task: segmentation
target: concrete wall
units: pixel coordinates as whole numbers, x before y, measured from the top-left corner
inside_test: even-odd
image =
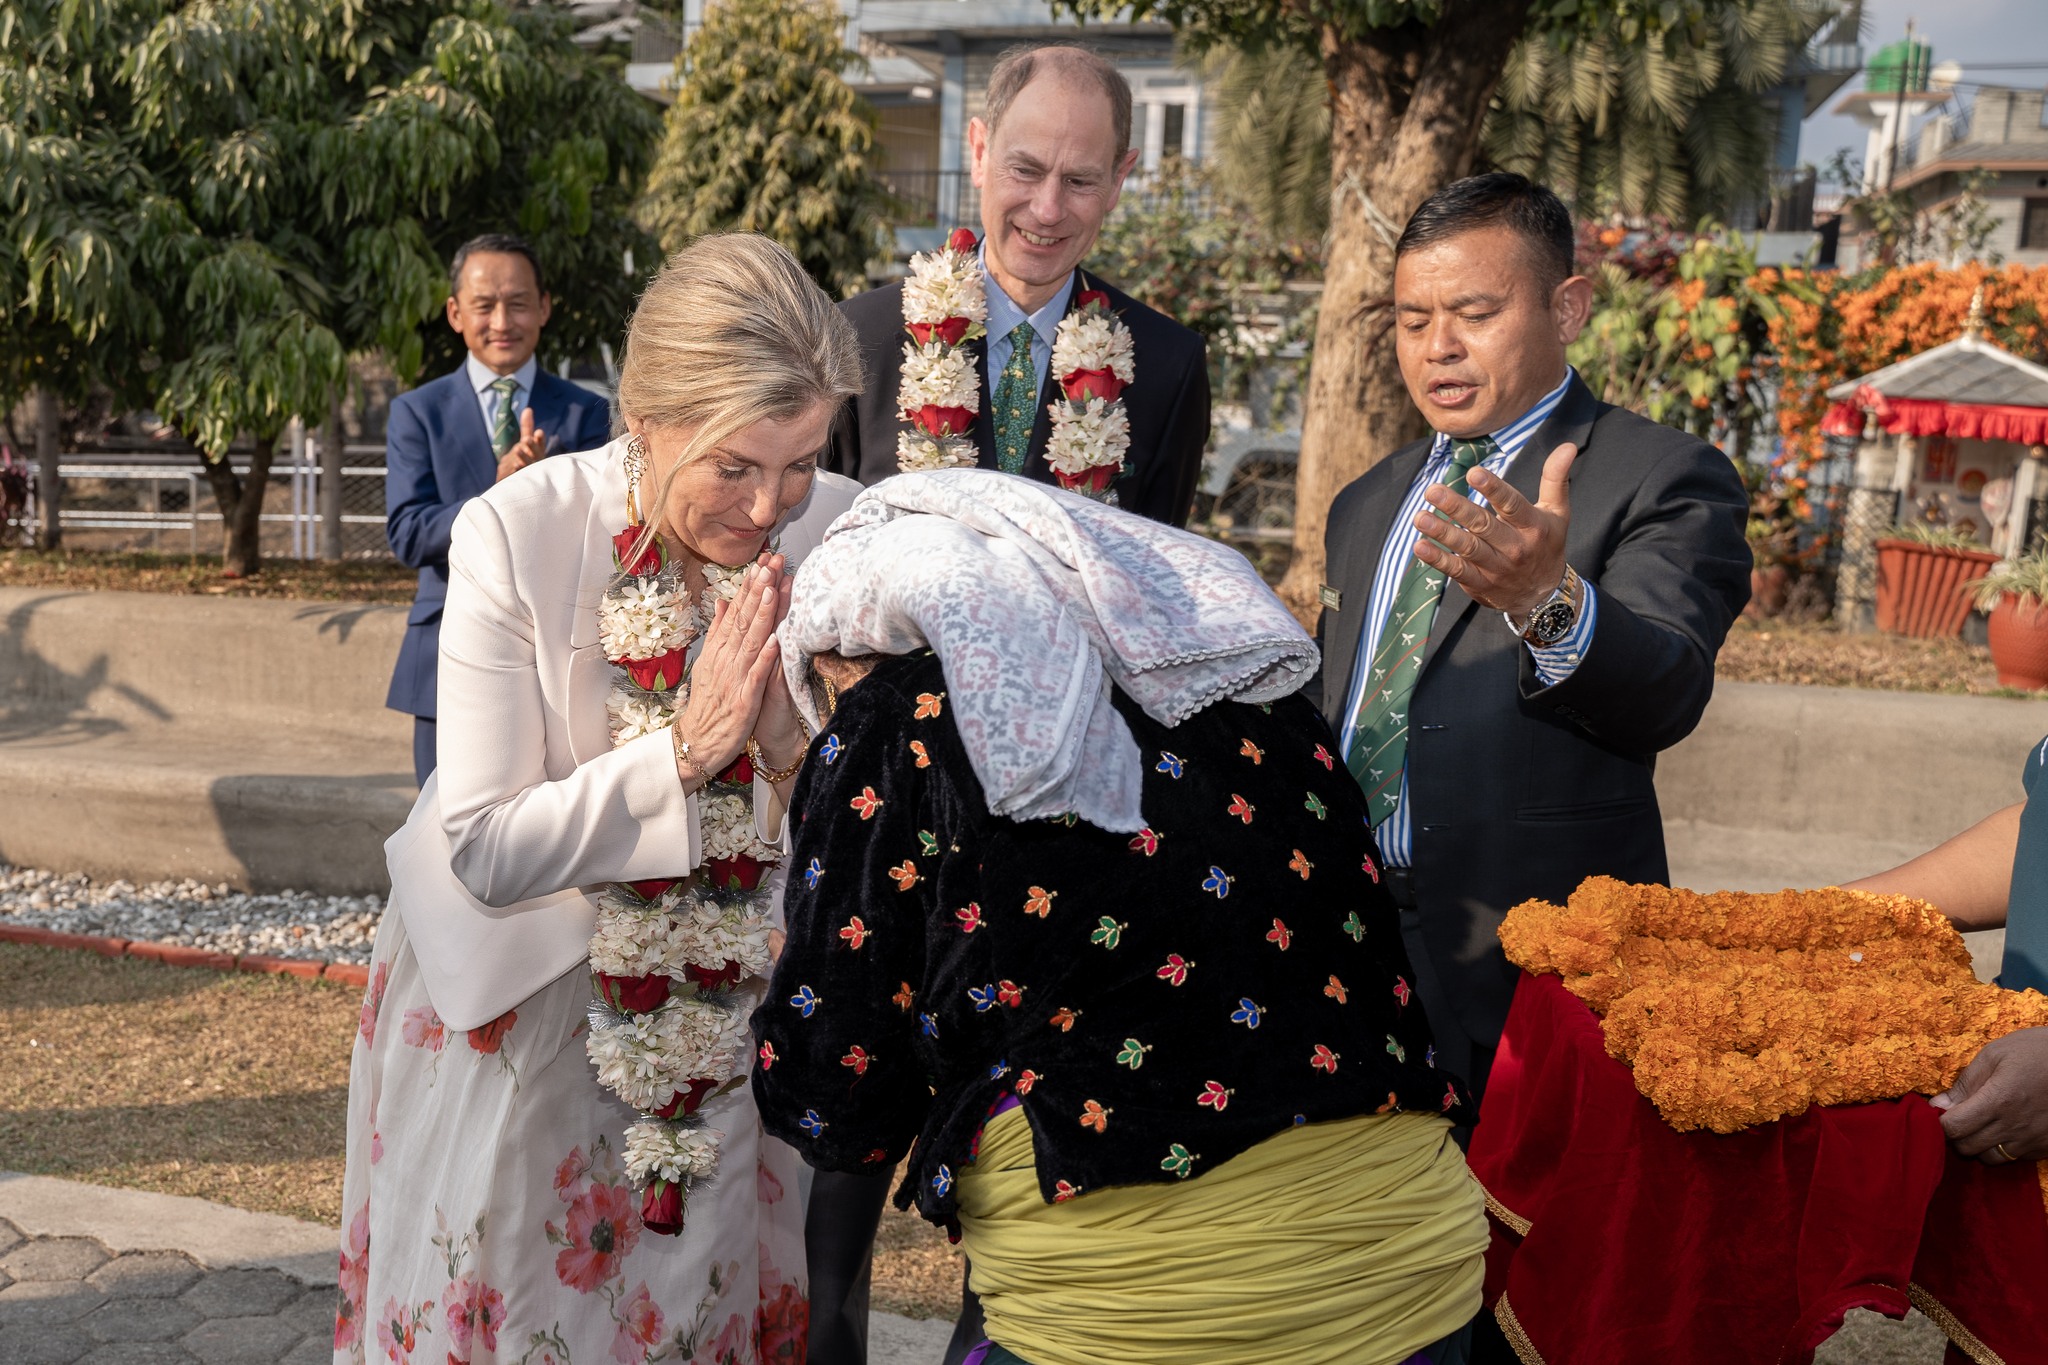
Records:
[[[253,889],[289,887],[338,893],[381,891],[387,885],[380,843],[402,823],[412,801],[409,718],[384,710],[382,699],[404,625],[404,607],[0,588],[0,861],[138,880],[188,876]]]

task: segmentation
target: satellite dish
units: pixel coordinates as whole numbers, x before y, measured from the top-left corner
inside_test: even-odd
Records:
[[[1939,63],[1930,71],[1929,79],[1932,87],[1940,89],[1951,89],[1963,79],[1964,69],[1958,62],[1951,60]]]

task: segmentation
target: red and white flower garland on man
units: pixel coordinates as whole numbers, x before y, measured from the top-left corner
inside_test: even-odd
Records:
[[[722,1133],[705,1126],[697,1111],[706,1100],[744,1083],[751,1001],[740,987],[770,967],[768,870],[782,851],[759,838],[754,819],[752,762],[744,754],[697,794],[703,865],[689,877],[610,884],[602,893],[589,957],[596,991],[586,1047],[601,1083],[642,1114],[624,1135],[627,1172],[642,1189],[642,1220],[652,1233],[680,1233],[687,1190],[714,1174]],[[704,566],[706,590],[694,604],[656,537],[646,536],[636,521],[613,538],[617,568],[598,606],[600,645],[617,671],[606,705],[614,747],[669,728],[688,698],[686,651],[712,617],[718,602],[735,599],[745,567]],[[643,457],[628,460],[629,481],[635,482]]]
[[[986,335],[986,282],[972,231],[957,228],[943,249],[913,255],[903,287],[903,316],[912,340],[905,343],[897,406],[907,426],[898,441],[898,468],[911,471],[973,466],[978,462],[975,447],[966,435],[980,409],[981,375],[965,343]],[[1051,371],[1061,385],[1061,398],[1051,405],[1052,429],[1045,456],[1061,486],[1111,501],[1110,484],[1123,469],[1130,442],[1128,415],[1120,395],[1135,377],[1132,336],[1102,290],[1083,290],[1055,333]]]
[[[1062,387],[1062,399],[1053,403],[1046,457],[1062,487],[1108,498],[1111,481],[1122,471],[1130,442],[1128,415],[1120,395],[1135,377],[1133,342],[1128,328],[1112,308],[1106,292],[1086,289],[1057,327],[1052,349],[1051,370]]]
[[[908,425],[898,438],[898,467],[906,472],[976,465],[976,447],[966,434],[980,408],[980,376],[965,343],[984,336],[987,311],[985,280],[971,230],[957,229],[941,249],[912,256],[903,286],[903,316],[912,341],[905,343],[898,398],[899,414]]]

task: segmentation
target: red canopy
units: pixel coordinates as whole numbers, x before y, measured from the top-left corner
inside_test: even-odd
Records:
[[[1862,431],[1862,413],[1873,412],[1886,432],[1918,437],[1940,435],[1964,439],[2009,441],[2027,445],[2048,444],[2048,408],[2041,407],[1963,403],[1929,399],[1889,398],[1867,384],[1858,389],[1852,401],[1833,403],[1821,426],[1824,432],[1835,435],[1856,435]]]

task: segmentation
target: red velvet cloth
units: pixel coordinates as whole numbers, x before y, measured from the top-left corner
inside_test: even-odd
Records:
[[[1975,1361],[2048,1362],[2048,1217],[2033,1163],[1989,1167],[1948,1153],[1936,1113],[1920,1095],[1874,1104],[1813,1109],[1798,1118],[1727,1135],[1674,1132],[1636,1089],[1630,1068],[1606,1055],[1600,1021],[1553,976],[1522,977],[1489,1082],[1469,1156],[1496,1219],[1486,1287],[1489,1305],[1505,1294],[1525,1360],[1557,1365],[1729,1365],[1733,1362],[1806,1362],[1854,1306],[1903,1317],[1910,1291]]]

